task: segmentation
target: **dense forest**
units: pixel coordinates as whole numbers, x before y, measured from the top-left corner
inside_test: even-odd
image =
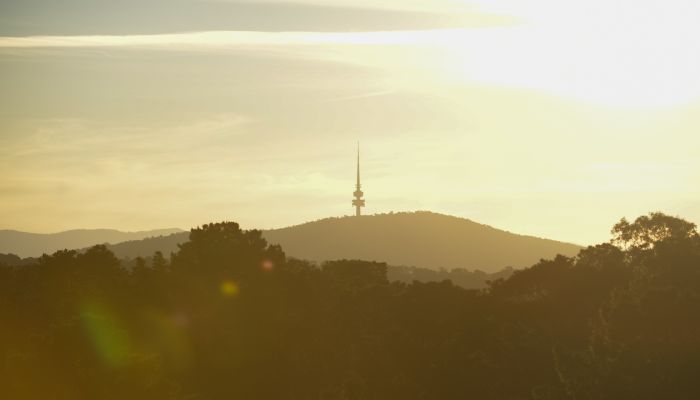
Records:
[[[330,261],[319,265],[286,257],[281,247],[267,244],[259,231],[244,231],[234,222],[208,224],[192,230],[189,237],[170,258],[158,253],[127,268],[104,245],[82,252],[67,250],[44,256],[29,265],[0,266],[0,387],[2,398],[13,399],[571,399],[692,399],[700,397],[700,254],[700,239],[695,224],[657,212],[630,222],[623,219],[613,227],[611,242],[583,249],[574,257],[558,256],[491,282],[485,290],[467,290],[447,281],[426,283],[389,282],[386,264],[355,260]]]
[[[472,271],[463,268],[445,269],[436,269],[402,266],[397,266],[387,265],[387,277],[390,282],[398,281],[399,282],[412,283],[413,281],[422,282],[437,282],[445,280],[449,280],[454,284],[461,287],[469,289],[479,289],[486,288],[490,281],[509,277],[513,272],[515,268],[507,267],[498,272],[488,273],[477,269]],[[35,263],[39,260],[33,257],[21,258],[14,254],[4,254],[0,253],[0,264],[9,267],[19,267],[25,265],[30,265]],[[163,257],[162,251],[155,251],[154,256],[131,258],[128,257],[120,259],[121,266],[130,270],[138,266],[142,266],[146,264],[152,265],[153,257]],[[111,250],[110,246],[106,245],[108,250]]]

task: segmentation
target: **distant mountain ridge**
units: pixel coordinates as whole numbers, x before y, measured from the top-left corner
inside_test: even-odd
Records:
[[[14,230],[0,230],[0,253],[16,254],[21,257],[37,257],[45,253],[49,254],[62,249],[78,249],[98,244],[108,243],[112,244],[132,240],[141,240],[146,238],[172,234],[185,231],[177,228],[131,232],[126,232],[110,229],[79,229],[47,234],[22,232]]]
[[[382,261],[395,266],[411,266],[436,270],[462,268],[470,270],[480,270],[491,273],[499,271],[506,267],[520,268],[532,265],[542,258],[550,258],[558,254],[570,256],[577,254],[581,247],[573,244],[511,233],[465,219],[431,212],[383,214],[357,217],[328,218],[285,228],[263,231],[263,236],[271,243],[280,244],[288,256],[319,262],[340,259],[357,259]],[[188,232],[115,244],[108,247],[119,257],[149,256],[159,250],[166,255],[177,250],[177,244],[188,240]]]

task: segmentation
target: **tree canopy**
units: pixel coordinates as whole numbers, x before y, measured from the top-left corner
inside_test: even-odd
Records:
[[[700,397],[700,384],[696,378],[700,362],[700,239],[694,223],[654,212],[630,223],[623,219],[614,227],[612,242],[589,247],[573,257],[559,256],[492,282],[486,290],[466,290],[448,281],[424,283],[389,282],[386,263],[344,259],[318,265],[286,257],[281,247],[269,245],[257,230],[247,231],[232,222],[213,223],[191,230],[189,240],[169,257],[160,254],[125,265],[102,245],[83,251],[65,250],[44,256],[29,265],[0,266],[0,394],[7,399],[227,399],[231,398],[288,399],[688,399]]]

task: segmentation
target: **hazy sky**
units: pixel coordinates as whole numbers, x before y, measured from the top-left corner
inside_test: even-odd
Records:
[[[216,220],[236,220],[246,227],[280,227],[325,217],[352,214],[355,141],[361,140],[366,213],[422,209],[452,214],[516,232],[587,244],[607,240],[610,227],[619,219],[658,210],[700,222],[700,23],[700,3],[692,0],[591,0],[573,3],[554,0],[380,0],[256,1],[158,0],[98,1],[0,0],[0,228],[41,232],[100,227],[135,230],[174,226],[185,228]]]

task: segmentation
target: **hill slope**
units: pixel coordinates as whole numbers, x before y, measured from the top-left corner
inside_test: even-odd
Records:
[[[152,256],[157,251],[161,251],[167,257],[171,252],[175,252],[179,249],[177,245],[188,241],[189,236],[189,232],[179,232],[168,235],[148,238],[140,240],[133,240],[106,246],[118,257],[121,258],[136,258],[137,256],[146,257]]]
[[[461,218],[428,212],[399,213],[357,217],[330,218],[281,229],[265,231],[264,236],[269,242],[281,245],[287,254],[299,258],[317,261],[342,258],[384,261],[391,265],[403,265],[430,268],[455,268],[478,269],[488,272],[496,272],[507,266],[522,267],[531,265],[543,258],[549,258],[559,254],[571,256],[577,254],[581,247],[572,244],[511,233]]]
[[[0,253],[12,253],[22,257],[36,257],[46,253],[50,254],[60,249],[77,249],[104,243],[117,243],[132,240],[139,240],[154,236],[167,235],[177,232],[183,232],[179,229],[167,229],[133,232],[125,232],[108,229],[81,229],[49,234],[30,233],[11,230],[0,230]]]

